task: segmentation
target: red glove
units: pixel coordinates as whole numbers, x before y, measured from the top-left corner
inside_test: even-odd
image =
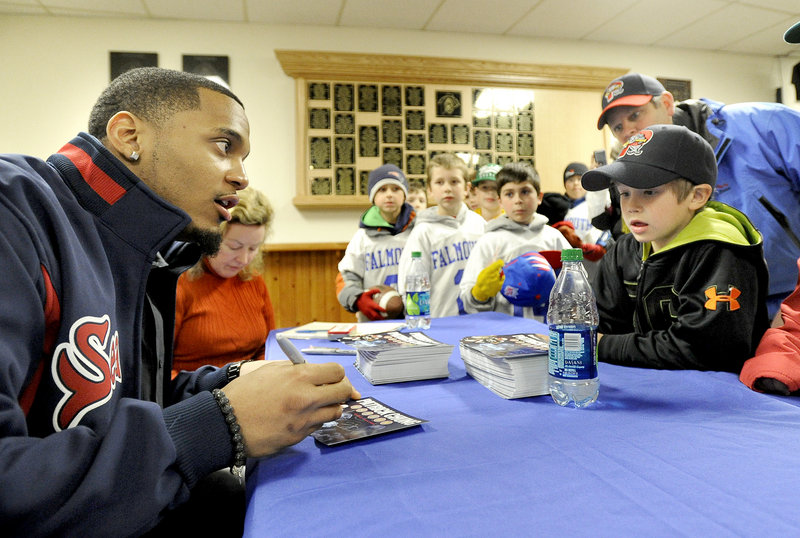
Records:
[[[372,288],[365,291],[357,298],[356,305],[357,309],[370,320],[375,321],[384,319],[386,310],[378,305],[372,297],[381,291],[377,288]]]
[[[571,222],[565,221],[560,221],[551,225],[562,233],[562,234],[573,248],[582,248],[583,243],[579,236],[575,233],[574,226]]]
[[[594,262],[600,260],[606,252],[606,250],[603,246],[596,244],[590,244],[586,243],[581,246],[583,253],[585,259]]]
[[[557,250],[544,250],[539,252],[553,268],[555,270],[562,268],[561,251]]]

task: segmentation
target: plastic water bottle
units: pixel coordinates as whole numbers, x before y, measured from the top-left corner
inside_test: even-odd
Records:
[[[412,259],[409,272],[406,278],[405,287],[405,312],[406,327],[409,329],[426,329],[430,328],[431,319],[430,312],[430,276],[422,263],[421,252],[414,251],[411,255]]]
[[[551,291],[546,320],[549,327],[549,357],[548,366],[550,394],[555,402],[562,406],[568,405],[572,401],[577,408],[589,406],[597,400],[599,389],[597,369],[597,328],[599,320],[595,297],[582,264],[583,255],[581,249],[564,249],[561,256],[562,268]]]

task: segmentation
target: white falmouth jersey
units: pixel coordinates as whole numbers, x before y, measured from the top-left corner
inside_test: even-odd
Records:
[[[536,212],[530,225],[518,224],[506,216],[501,216],[487,223],[486,231],[473,248],[463,274],[460,285],[460,297],[467,313],[473,313],[481,311],[493,311],[506,313],[515,316],[541,320],[541,316],[535,316],[532,308],[512,305],[500,292],[483,303],[477,301],[470,292],[475,285],[479,272],[497,259],[502,259],[505,264],[525,252],[550,250],[557,251],[571,247],[560,232],[547,224],[547,217]]]
[[[415,226],[407,241],[401,257],[398,275],[398,289],[402,295],[405,291],[405,278],[408,273],[411,260],[411,252],[418,251],[422,253],[422,263],[431,276],[431,295],[430,300],[432,317],[441,317],[457,315],[465,313],[459,297],[459,285],[468,259],[473,246],[483,234],[486,222],[483,218],[463,205],[456,218],[439,215],[437,207],[428,208],[418,215]]]

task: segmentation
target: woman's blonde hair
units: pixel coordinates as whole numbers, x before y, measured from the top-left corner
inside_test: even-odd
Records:
[[[274,215],[273,209],[266,195],[252,187],[238,192],[239,202],[231,211],[231,220],[222,222],[219,227],[224,238],[229,224],[236,223],[251,226],[265,226],[265,238],[270,233]],[[257,255],[250,264],[241,271],[238,276],[243,280],[248,280],[263,270],[263,255]],[[198,278],[206,271],[205,270],[203,259],[187,271],[190,281]]]

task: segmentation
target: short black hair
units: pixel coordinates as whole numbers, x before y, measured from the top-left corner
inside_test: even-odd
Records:
[[[144,120],[158,125],[177,112],[200,108],[199,88],[205,88],[228,96],[244,107],[240,99],[227,88],[202,76],[185,72],[153,67],[144,67],[130,70],[115,78],[99,97],[91,112],[88,125],[88,133],[101,140],[106,137],[106,128],[109,121],[119,111],[128,111]]]
[[[541,191],[541,183],[539,175],[535,168],[531,165],[521,162],[514,162],[504,165],[496,174],[497,189],[499,193],[504,185],[508,183],[520,183],[529,182],[533,185],[538,195]]]

